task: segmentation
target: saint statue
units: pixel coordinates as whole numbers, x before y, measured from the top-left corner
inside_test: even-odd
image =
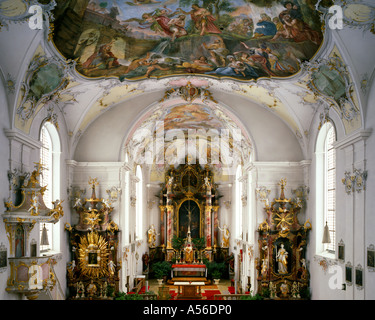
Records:
[[[154,225],[151,225],[151,226],[147,232],[148,234],[148,243],[151,248],[155,247],[156,243],[156,231]]]
[[[288,253],[284,248],[284,244],[281,244],[280,248],[277,253],[276,260],[278,263],[278,271],[280,274],[284,274],[288,273],[287,266],[287,261]]]
[[[228,248],[229,247],[229,243],[230,233],[226,224],[224,224],[223,228],[218,227],[221,232],[222,230],[222,245],[220,245],[224,248]]]
[[[268,269],[268,259],[262,259],[262,267],[261,272],[263,279],[265,279],[267,275]]]
[[[114,276],[115,272],[115,266],[116,266],[114,262],[112,261],[114,260],[109,260],[108,264],[108,268],[111,276]]]
[[[168,181],[166,185],[167,189],[167,194],[171,193],[172,191],[174,177],[173,176],[169,176],[168,179]]]
[[[93,281],[94,280],[91,280],[89,285],[87,286],[86,290],[89,296],[94,296],[96,294],[97,290],[97,288]]]
[[[206,177],[204,178],[205,184],[207,191],[206,190],[207,195],[211,195],[211,192],[212,186],[208,177]]]
[[[284,296],[284,298],[287,297],[289,291],[289,287],[286,281],[286,280],[283,281],[285,282],[280,285],[280,290],[283,298]]]

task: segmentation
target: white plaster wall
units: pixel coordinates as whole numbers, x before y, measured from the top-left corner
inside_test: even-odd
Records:
[[[0,189],[1,201],[5,200],[9,194],[9,186],[7,178],[7,171],[9,168],[9,141],[5,134],[4,129],[9,129],[9,119],[8,104],[6,99],[6,95],[5,88],[3,84],[3,79],[1,69],[0,71],[0,138],[0,144],[1,148],[0,157],[0,176],[2,177],[0,180]],[[14,299],[18,298],[15,295],[11,296],[5,290],[8,277],[8,271],[0,272],[0,300],[10,299]],[[9,254],[9,244],[6,232],[5,231],[5,226],[1,218],[0,229],[0,244],[2,244],[7,248],[8,256]],[[1,214],[5,211],[5,207],[2,201],[1,208]]]
[[[366,168],[368,172],[368,177],[366,182],[365,203],[364,213],[365,219],[364,236],[363,234],[364,241],[362,250],[366,250],[369,245],[375,245],[375,234],[374,230],[375,226],[375,216],[374,212],[375,204],[375,177],[374,179],[375,171],[375,134],[374,130],[375,126],[375,87],[374,74],[373,72],[372,85],[369,89],[367,108],[367,112],[365,120],[365,128],[372,129],[372,133],[366,141]],[[365,284],[364,291],[364,298],[368,300],[375,300],[375,271],[369,271],[368,267],[364,267],[364,280]]]

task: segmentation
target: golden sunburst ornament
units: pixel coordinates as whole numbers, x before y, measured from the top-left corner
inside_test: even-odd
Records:
[[[86,235],[87,236],[82,236],[80,242],[78,251],[79,259],[79,265],[82,271],[82,275],[88,276],[90,278],[99,278],[108,275],[108,269],[107,267],[109,251],[107,241],[100,234],[95,231],[93,231]]]

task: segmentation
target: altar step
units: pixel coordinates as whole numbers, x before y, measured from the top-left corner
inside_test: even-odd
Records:
[[[208,280],[204,277],[173,277],[173,278],[167,281],[167,284],[173,285],[175,281],[176,282],[186,282],[184,281],[193,282],[204,282],[205,284],[206,285],[211,284],[211,280]]]

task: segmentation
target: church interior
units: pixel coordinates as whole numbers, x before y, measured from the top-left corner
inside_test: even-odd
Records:
[[[375,300],[375,220],[374,211],[375,125],[375,3],[371,0],[220,0],[195,1],[191,0],[116,0],[0,0],[0,190],[3,206],[0,228],[0,300]]]

